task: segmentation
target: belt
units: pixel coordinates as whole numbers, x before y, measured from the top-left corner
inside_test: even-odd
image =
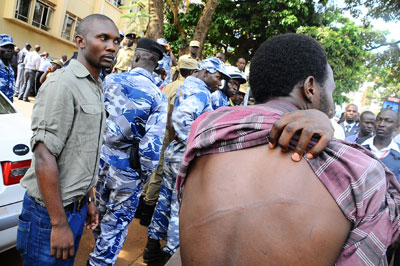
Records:
[[[64,207],[65,211],[74,212],[81,210],[87,203],[87,195],[84,196],[84,197],[78,200],[71,203]]]

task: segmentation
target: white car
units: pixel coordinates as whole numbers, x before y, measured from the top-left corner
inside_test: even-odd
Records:
[[[31,162],[32,154],[30,150],[30,139],[32,135],[30,127],[30,119],[25,116],[17,110],[1,91],[0,94],[0,252],[10,249],[16,245],[16,239],[18,223],[18,218],[22,208],[22,203],[25,191],[19,183],[20,180],[30,166]]]

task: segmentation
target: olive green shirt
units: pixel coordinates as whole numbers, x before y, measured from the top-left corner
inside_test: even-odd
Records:
[[[102,90],[102,83],[100,79],[95,81],[85,66],[76,60],[71,60],[70,64],[66,67],[58,70],[44,82],[37,96],[33,109],[31,126],[33,133],[31,140],[31,148],[33,152],[37,142],[43,142],[47,148],[55,157],[57,162],[62,201],[64,206],[83,197],[97,182],[98,165],[103,133],[105,126],[104,100]],[[31,166],[21,181],[21,184],[38,203],[44,206],[44,202],[40,193],[35,172],[35,158],[33,158]]]

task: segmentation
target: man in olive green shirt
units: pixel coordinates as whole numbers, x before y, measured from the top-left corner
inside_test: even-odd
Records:
[[[73,265],[75,256],[86,219],[86,228],[93,229],[98,225],[98,214],[93,199],[93,187],[96,183],[100,150],[105,122],[105,115],[102,91],[102,85],[99,75],[102,68],[111,66],[119,47],[120,38],[117,27],[111,19],[103,15],[95,14],[84,18],[77,29],[76,43],[78,47],[77,60],[72,60],[67,67],[59,70],[44,83],[37,97],[32,114],[32,125],[33,135],[31,141],[31,147],[34,154],[31,167],[21,181],[21,185],[27,190],[24,198],[22,212],[20,217],[17,238],[17,247],[26,265]]]
[[[117,61],[114,67],[114,71],[115,73],[119,73],[128,71],[128,69],[132,64],[136,46],[135,42],[136,36],[134,33],[129,33],[125,35],[126,42],[126,46],[120,49],[117,55]]]
[[[149,226],[158,198],[162,179],[162,175],[164,158],[164,151],[174,137],[174,132],[171,133],[172,126],[170,124],[170,118],[174,105],[177,88],[183,83],[187,76],[191,75],[194,71],[198,69],[197,60],[187,57],[182,57],[178,62],[180,66],[179,71],[179,76],[177,80],[167,85],[163,91],[168,100],[168,115],[167,128],[165,134],[159,162],[157,168],[152,174],[149,181],[144,186],[139,207],[134,217],[140,217],[140,225]]]

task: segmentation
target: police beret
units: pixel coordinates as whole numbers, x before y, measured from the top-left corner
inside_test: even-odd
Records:
[[[136,50],[143,50],[159,56],[159,60],[161,60],[163,57],[163,47],[154,40],[149,38],[141,38],[137,43]]]

